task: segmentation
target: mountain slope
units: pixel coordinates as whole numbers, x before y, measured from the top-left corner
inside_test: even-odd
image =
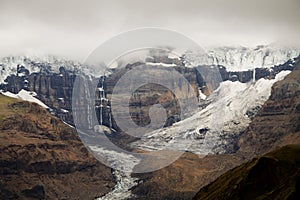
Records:
[[[81,199],[86,198],[90,199],[101,196],[110,191],[114,185],[111,170],[100,163],[90,155],[79,139],[75,130],[66,125],[35,103],[26,102],[4,96],[0,94],[0,179],[0,199]]]
[[[272,86],[270,97],[263,105],[256,115],[251,117],[252,121],[247,129],[237,138],[239,150],[235,153],[231,154],[226,154],[210,155],[200,158],[187,153],[171,165],[165,168],[142,176],[137,175],[143,182],[133,189],[133,193],[142,199],[191,199],[197,188],[201,188],[210,183],[222,174],[236,166],[248,161],[257,155],[261,155],[275,148],[290,144],[300,144],[300,135],[298,130],[300,116],[298,99],[300,93],[299,86],[300,70],[298,65],[294,70],[281,81]],[[184,177],[190,177],[188,187],[185,184]],[[223,183],[224,188],[231,187],[231,184],[225,185],[225,179]],[[196,121],[192,125],[196,126]],[[258,93],[250,93],[254,95]],[[224,199],[222,195],[220,199]]]
[[[203,200],[206,199],[228,199],[232,200],[237,199],[292,199],[300,199],[300,145],[289,145],[260,157],[254,159],[227,172],[212,183],[206,186],[199,191],[194,198]]]
[[[300,64],[288,75],[283,80],[278,82],[273,85],[270,97],[252,120],[249,126],[238,139],[239,150],[235,155],[246,160],[252,159],[255,156],[261,155],[277,148],[282,148],[262,157],[259,157],[230,171],[221,176],[214,182],[200,190],[195,199],[253,199],[288,199],[297,199],[295,196],[299,197],[299,178],[300,174],[299,170],[300,132],[300,74]],[[282,147],[290,144],[296,144],[290,146]],[[298,187],[296,193],[294,187]]]

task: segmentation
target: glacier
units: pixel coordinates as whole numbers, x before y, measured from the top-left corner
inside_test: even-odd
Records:
[[[271,45],[267,45],[265,46],[261,45],[254,48],[241,46],[237,47],[220,47],[208,49],[207,48],[205,53],[201,52],[196,52],[190,51],[186,52],[183,56],[185,60],[189,63],[189,66],[208,65],[221,65],[226,67],[227,71],[242,71],[249,70],[257,68],[270,68],[284,63],[300,55],[300,49],[292,47],[287,47],[273,44]]]
[[[230,145],[230,139],[238,134],[247,127],[251,121],[250,116],[246,115],[248,111],[254,110],[258,107],[262,106],[264,102],[268,99],[271,93],[271,88],[274,83],[282,79],[292,71],[282,71],[276,75],[275,79],[266,79],[262,78],[253,83],[253,82],[246,83],[226,81],[221,83],[220,85],[205,101],[210,102],[203,110],[199,109],[197,113],[190,117],[174,124],[170,127],[163,128],[146,134],[139,140],[130,145],[134,148],[138,148],[149,151],[165,150],[163,149],[182,151],[189,151],[201,155],[220,153],[227,153]],[[200,132],[205,132],[204,135]]]

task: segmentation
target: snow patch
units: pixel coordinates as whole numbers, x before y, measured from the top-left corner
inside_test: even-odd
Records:
[[[176,67],[177,65],[173,63],[171,64],[161,63],[160,61],[160,63],[146,62],[146,65],[155,66],[171,67]]]
[[[199,90],[199,97],[201,100],[205,100],[207,97],[204,93],[203,94],[201,90]]]
[[[41,106],[45,108],[50,108],[41,101],[34,96],[38,95],[34,92],[30,92],[23,89],[21,90],[20,90],[18,94],[15,94],[8,91],[6,92],[1,92],[3,95],[14,98],[19,99],[30,102],[36,103]]]

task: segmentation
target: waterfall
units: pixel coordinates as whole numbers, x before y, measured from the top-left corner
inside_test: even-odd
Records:
[[[99,117],[100,121],[100,125],[103,125],[103,121],[104,121],[103,117],[105,113],[103,113],[108,110],[109,110],[108,117],[108,127],[111,128],[112,126],[112,119],[110,106],[109,101],[106,97],[106,93],[104,85],[104,81],[105,77],[106,76],[101,77],[101,83],[99,88],[98,86],[98,101],[100,101],[100,105],[95,107],[98,108],[100,107]],[[106,107],[106,110],[105,109]]]
[[[255,82],[255,78],[256,72],[255,67],[253,70],[253,82]]]
[[[100,125],[103,125],[103,118],[102,120],[103,111],[102,106],[103,108],[102,102],[101,100],[100,111]]]
[[[111,111],[109,114],[109,128],[112,128],[112,120]]]
[[[87,88],[84,92],[86,101],[88,102],[86,102],[87,108],[86,106],[87,118],[88,127],[90,130],[93,126],[93,121],[92,112],[91,108],[92,109],[90,105],[90,102],[89,102],[91,98],[90,98],[91,96],[89,90],[90,92],[89,88],[90,88],[88,80],[85,77],[83,80],[83,84],[86,86],[83,88]]]

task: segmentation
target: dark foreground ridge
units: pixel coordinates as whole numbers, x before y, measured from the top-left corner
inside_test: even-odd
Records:
[[[211,200],[216,199],[226,199],[230,200],[239,199],[290,199],[288,200],[296,199],[300,199],[300,145],[288,145],[265,155],[254,159],[227,172],[212,183],[206,186],[199,191],[193,199],[199,199],[203,200],[207,199]]]

